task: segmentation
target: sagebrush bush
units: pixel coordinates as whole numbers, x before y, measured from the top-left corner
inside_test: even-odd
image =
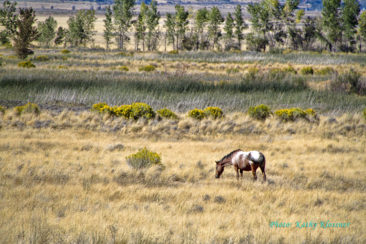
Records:
[[[141,68],[140,66],[139,71],[150,72],[155,70],[157,68],[155,66],[151,65],[147,65],[142,67]]]
[[[305,120],[315,119],[317,118],[317,114],[316,114],[315,110],[310,108],[305,110],[305,111],[299,108],[290,108],[288,109],[284,109],[276,110],[274,113],[277,117],[283,121],[294,121],[298,119],[307,119]]]
[[[300,71],[301,74],[304,75],[313,75],[314,73],[314,71],[312,67],[310,66],[306,66],[308,67],[303,67]]]
[[[27,68],[35,68],[36,66],[29,60],[25,61],[22,61],[18,63],[18,67]]]
[[[130,118],[137,120],[141,118],[150,119],[155,117],[155,113],[151,107],[151,106],[145,103],[133,103],[131,106],[131,111]]]
[[[127,119],[131,118],[132,106],[130,105],[120,105],[122,106],[114,107],[113,112],[113,114],[120,117],[125,117],[123,118]]]
[[[206,119],[206,115],[204,111],[200,109],[194,108],[196,109],[193,109],[188,112],[188,116],[195,119],[200,120],[204,119],[205,117]]]
[[[351,68],[350,70],[342,74],[338,75],[335,76],[332,80],[330,84],[330,89],[333,91],[351,93],[355,93],[361,95],[362,95],[366,94],[366,81],[362,81],[360,73],[355,71]]]
[[[218,107],[208,107],[204,109],[204,112],[207,118],[208,117],[214,119],[222,118],[224,114],[223,113],[222,109]]]
[[[125,72],[129,71],[129,68],[126,66],[120,66],[118,69],[121,71],[125,71]]]
[[[33,59],[36,61],[47,61],[51,59],[46,55],[39,55],[41,56],[37,56]]]
[[[17,115],[20,115],[24,113],[32,113],[38,115],[40,113],[40,109],[37,104],[32,103],[28,102],[27,104],[20,106],[16,106],[14,109]]]
[[[62,50],[61,51],[62,54],[67,54],[71,53],[71,51],[67,49],[64,49]]]
[[[178,116],[173,112],[169,109],[167,108],[162,108],[164,109],[157,110],[158,116],[159,114],[162,118],[173,119],[178,119]]]
[[[126,158],[127,164],[134,169],[141,169],[149,167],[155,165],[162,165],[160,156],[158,153],[150,151],[145,147],[144,148],[139,150],[138,152],[127,157]]]
[[[269,117],[272,113],[270,107],[266,105],[262,104],[259,105],[255,106],[253,106],[249,107],[248,113],[250,117],[251,117],[258,120],[264,120]]]
[[[324,67],[326,68],[317,69],[315,70],[315,74],[318,75],[330,75],[334,73],[336,73],[336,72],[333,68],[329,67]]]

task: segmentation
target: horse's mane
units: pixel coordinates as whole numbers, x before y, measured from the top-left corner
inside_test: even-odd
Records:
[[[232,156],[232,154],[237,153],[235,152],[241,151],[241,149],[237,149],[233,151],[223,157],[220,161],[221,162],[223,160],[228,158]]]

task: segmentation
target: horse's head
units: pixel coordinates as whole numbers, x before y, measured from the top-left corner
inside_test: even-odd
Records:
[[[216,161],[216,173],[215,177],[217,178],[221,178],[220,177],[224,170],[224,166],[222,165],[221,161]]]

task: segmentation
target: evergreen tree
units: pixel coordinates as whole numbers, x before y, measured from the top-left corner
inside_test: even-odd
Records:
[[[16,53],[19,58],[25,59],[28,55],[33,54],[33,51],[29,49],[31,42],[37,39],[38,35],[37,29],[34,25],[36,20],[35,11],[31,8],[19,8],[19,16],[16,22],[16,30],[13,36],[14,46]]]
[[[133,9],[135,2],[135,0],[115,0],[115,4],[113,8],[114,10],[114,21],[116,28],[118,45],[119,49],[125,49],[125,43],[129,41],[130,39],[128,35],[128,32],[131,26],[132,22],[133,13]]]
[[[348,48],[346,49],[352,50],[350,51],[354,50],[354,46],[356,43],[355,36],[356,32],[356,28],[358,24],[358,16],[360,12],[360,5],[358,1],[356,0],[344,0],[344,4],[342,14],[344,33],[344,37],[347,43],[348,43]]]
[[[37,39],[43,46],[48,47],[50,46],[52,40],[55,38],[56,34],[57,21],[51,16],[50,16],[43,22],[39,22],[38,25],[38,29],[39,35]]]
[[[360,14],[359,19],[359,30],[358,30],[360,38],[359,43],[359,47],[360,53],[362,50],[362,38],[365,42],[366,40],[366,10],[365,10]]]
[[[112,42],[112,38],[114,34],[114,29],[112,21],[112,14],[113,16],[112,10],[109,5],[108,7],[107,5],[106,9],[104,23],[104,31],[103,36],[106,42],[106,49],[109,49],[110,45]]]
[[[7,0],[3,1],[3,8],[0,9],[0,24],[3,28],[4,29],[0,31],[0,43],[3,44],[10,43],[10,39],[12,38],[16,31],[17,24],[17,20],[16,7],[17,3],[15,2],[11,2]]]
[[[209,25],[208,29],[209,35],[212,41],[212,49],[214,49],[218,47],[219,40],[222,34],[221,33],[220,25],[224,20],[218,8],[217,7],[213,7],[210,12],[209,15]]]
[[[226,47],[230,48],[230,46],[232,43],[233,33],[234,21],[230,13],[229,12],[225,20],[225,24],[224,29],[225,33],[224,37],[226,45]]]
[[[55,37],[54,43],[56,46],[61,44],[64,43],[67,31],[67,30],[62,27],[59,27],[57,30],[56,35],[56,39]]]

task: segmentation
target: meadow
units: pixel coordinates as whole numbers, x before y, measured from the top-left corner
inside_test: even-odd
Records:
[[[18,65],[22,60],[15,58],[11,50],[3,48],[0,52],[2,63],[0,70],[0,105],[5,107],[5,112],[0,112],[0,243],[7,243],[365,243],[366,212],[365,208],[366,138],[366,119],[362,113],[366,105],[366,96],[354,93],[330,90],[331,84],[339,75],[351,71],[360,73],[362,83],[366,75],[366,54],[292,52],[279,54],[243,52],[217,52],[141,53],[110,51],[99,49],[37,49],[29,59],[35,67],[25,68]],[[263,182],[258,170],[258,181],[253,181],[250,173],[246,172],[243,180],[236,181],[233,168],[226,168],[222,179],[215,179],[215,161],[237,148],[262,151],[267,157],[267,182]],[[92,104],[105,102],[112,106],[140,102],[148,103],[156,110],[166,107],[177,113],[178,119],[131,120],[91,111]],[[272,115],[264,121],[258,121],[247,115],[248,107],[264,103],[270,106],[273,110],[294,107],[315,109],[318,119],[313,121],[299,119],[293,122],[284,122]],[[126,157],[144,147],[160,154],[163,165],[140,170],[132,169],[126,162]],[[225,118],[196,120],[187,116],[188,109],[218,106],[224,110]],[[27,113],[17,114],[13,107],[29,102],[37,103],[41,110],[39,114]],[[327,227],[326,223],[343,223],[348,227]],[[276,227],[269,224],[275,222],[292,224],[288,227]],[[299,228],[310,221],[319,226]]]

